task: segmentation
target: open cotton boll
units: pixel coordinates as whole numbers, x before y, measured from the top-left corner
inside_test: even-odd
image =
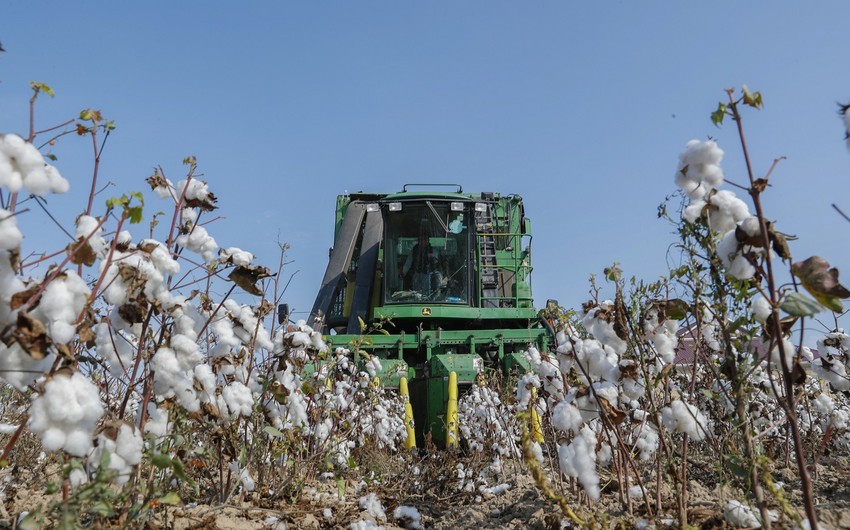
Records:
[[[99,464],[104,453],[109,454],[109,461],[108,468],[116,472],[113,482],[118,485],[126,483],[131,476],[134,467],[142,460],[143,440],[140,432],[128,425],[124,424],[120,428],[115,439],[110,438],[104,431],[97,436],[97,445],[90,455],[89,465],[94,466]]]
[[[680,155],[675,178],[676,184],[694,200],[701,199],[712,190],[718,187],[723,180],[723,173],[719,165],[723,156],[723,152],[713,140],[702,142],[695,140],[691,140]]]
[[[49,370],[55,360],[55,354],[51,353],[39,361],[32,357],[15,342],[8,347],[0,341],[0,379],[10,384],[21,392],[25,391],[27,387]]]
[[[775,369],[781,369],[782,367],[781,353],[784,353],[786,366],[790,369],[793,365],[794,358],[796,349],[793,343],[787,339],[783,339],[781,343],[781,352],[780,349],[780,342],[770,351],[770,360]]]
[[[163,408],[159,408],[155,403],[149,402],[147,408],[147,420],[144,426],[144,430],[145,434],[159,438],[164,437],[169,431],[170,426],[168,420],[168,410]]]
[[[707,421],[704,415],[697,407],[684,402],[680,400],[675,400],[661,410],[663,423],[666,429],[676,432],[681,432],[689,435],[693,440],[702,440],[706,437]]]
[[[381,371],[382,367],[380,360],[376,355],[372,355],[369,359],[365,364],[365,367],[370,376],[370,377],[374,377]]]
[[[115,330],[107,322],[101,322],[94,326],[94,330],[96,335],[95,344],[96,353],[108,363],[110,374],[116,377],[119,377],[132,366],[133,355],[135,352],[135,347],[131,339],[123,331]]]
[[[48,192],[57,193],[65,193],[69,187],[68,181],[62,177],[54,167],[46,163],[40,152],[31,144],[16,134],[2,134],[0,138],[0,187],[4,187],[13,192],[19,192],[23,186],[32,194],[42,196]]]
[[[411,530],[418,530],[422,529],[421,516],[419,512],[415,507],[403,505],[399,505],[393,512],[393,518],[401,521],[402,527]]]
[[[600,480],[596,470],[596,455],[595,451],[596,441],[596,436],[590,428],[585,426],[570,444],[561,443],[558,448],[560,470],[572,477],[579,479],[589,498],[593,500],[598,500],[601,493],[599,484]]]
[[[710,204],[708,218],[710,228],[716,232],[724,233],[729,230],[733,230],[741,221],[750,217],[750,213],[747,204],[736,196],[733,192],[726,190],[719,190],[709,198],[708,203]]]
[[[243,384],[239,382],[232,382],[224,387],[222,391],[222,395],[226,403],[231,416],[236,417],[240,416],[250,417],[254,403],[254,398],[250,390]]]
[[[682,216],[684,220],[690,223],[695,223],[700,217],[707,217],[708,225],[713,232],[723,233],[735,229],[737,224],[750,216],[747,204],[736,196],[733,192],[726,190],[717,190],[707,194],[704,198],[694,200],[684,210]]]
[[[761,523],[754,509],[736,500],[729,500],[724,509],[724,520],[733,525],[740,528],[761,528]]]
[[[850,378],[846,372],[845,366],[839,359],[830,359],[826,357],[821,357],[811,362],[812,370],[819,376],[829,382],[836,391],[845,391],[850,390]]]
[[[653,345],[658,356],[664,364],[669,364],[674,361],[678,344],[678,321],[667,319],[663,323],[659,323],[658,319],[659,315],[658,310],[653,307],[646,312],[644,318],[644,331],[649,337],[650,341]]]
[[[199,410],[200,406],[199,400],[194,388],[193,368],[185,368],[179,360],[174,350],[164,346],[157,350],[150,362],[151,369],[154,373],[153,391],[159,401],[175,397],[188,412],[195,412]]]
[[[585,339],[575,344],[576,356],[591,378],[599,378],[607,381],[614,382],[618,381],[620,376],[618,355],[612,350],[603,345],[601,342],[595,339]]]
[[[47,285],[42,295],[38,306],[33,310],[31,314],[45,323],[48,334],[55,343],[68,343],[76,336],[76,320],[87,302],[90,292],[88,286],[74,271],[66,270]]]
[[[369,494],[358,499],[358,504],[360,509],[366,512],[377,520],[382,521],[386,521],[387,517],[383,506],[382,505],[380,500],[375,493],[369,493]]]
[[[517,400],[517,406],[519,410],[527,410],[532,393],[532,389],[539,389],[541,385],[539,377],[535,374],[526,373],[521,377],[517,384],[516,396]]]
[[[87,243],[98,257],[102,258],[106,255],[109,245],[102,236],[103,229],[97,218],[84,214],[77,217],[76,224],[75,240],[79,241],[88,238]]]
[[[219,250],[219,261],[222,263],[227,263],[239,266],[250,266],[254,258],[254,256],[250,252],[244,251],[236,247],[227,247],[229,248]]]
[[[729,274],[738,279],[751,279],[755,274],[756,270],[743,253],[743,250],[737,239],[735,230],[729,230],[723,237],[717,245],[716,252],[721,261]]]
[[[641,461],[646,461],[650,460],[657,450],[659,443],[659,437],[657,432],[653,426],[645,422],[636,427],[638,435],[635,445],[639,452],[639,457]]]
[[[30,430],[40,436],[44,450],[51,451],[62,449],[74,456],[83,457],[92,449],[92,439],[95,425],[104,412],[97,387],[88,379],[78,372],[71,375],[57,374],[45,383],[44,392],[33,400],[29,410],[30,418],[28,423]]]
[[[606,300],[596,307],[590,309],[582,320],[582,323],[589,332],[599,341],[606,346],[610,347],[617,355],[622,355],[627,350],[627,343],[617,335],[614,326],[614,318],[617,311],[612,301]]]
[[[213,259],[218,246],[214,238],[212,238],[204,227],[198,225],[194,225],[188,228],[188,233],[179,235],[176,240],[177,244],[186,248],[191,251],[201,255],[205,261],[209,262]]]
[[[772,307],[769,301],[763,296],[759,294],[754,297],[751,301],[751,308],[754,318],[761,323],[765,323],[772,313]]]
[[[10,212],[4,209],[0,208],[0,249],[7,250],[12,250],[17,248],[23,240],[23,236],[18,227],[16,217]]]

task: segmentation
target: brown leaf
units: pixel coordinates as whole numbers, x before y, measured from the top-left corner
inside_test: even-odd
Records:
[[[255,284],[260,280],[271,276],[268,268],[261,266],[238,266],[227,277],[248,293],[261,296],[263,291]]]
[[[95,262],[97,257],[90,244],[86,241],[84,237],[80,237],[78,241],[70,244],[66,247],[66,251],[68,254],[71,262],[78,265],[83,264],[87,266],[92,266]]]
[[[786,236],[783,234],[775,230],[773,223],[768,223],[769,237],[771,241],[773,250],[784,260],[790,260],[792,257],[790,249],[788,245]]]
[[[189,207],[195,208],[199,208],[203,211],[212,211],[218,207],[214,205],[217,201],[217,199],[213,193],[208,192],[206,198],[202,200],[197,198],[187,199],[185,200],[185,204]]]
[[[164,177],[157,169],[154,174],[146,179],[146,182],[150,185],[152,190],[154,190],[159,187],[163,187],[167,188],[168,186],[167,180]]]
[[[805,289],[822,304],[833,311],[839,312],[843,309],[839,299],[844,299],[850,297],[850,292],[838,281],[839,271],[835,268],[830,268],[828,262],[818,256],[813,256],[804,261],[792,264],[792,273],[800,279]]]
[[[40,289],[41,285],[40,283],[32,283],[28,288],[12,295],[10,302],[10,309],[15,310],[26,304],[36,293]],[[37,300],[32,304],[31,308],[35,308],[38,304],[40,300]]]
[[[73,362],[75,358],[74,352],[72,348],[69,344],[59,343],[54,345],[55,346],[60,355],[66,359]]]
[[[146,304],[138,302],[129,302],[122,305],[118,309],[118,313],[127,323],[132,324],[140,323],[144,321],[147,311]]]
[[[607,399],[597,395],[597,401],[599,404],[601,409],[606,417],[612,421],[616,425],[621,424],[627,417],[626,413],[610,404]]]
[[[18,313],[17,318],[16,326],[11,335],[12,340],[20,345],[25,352],[36,360],[40,360],[45,358],[48,352],[50,341],[46,333],[46,329],[41,321],[22,311]]]
[[[84,321],[78,327],[78,334],[80,343],[84,344],[88,348],[93,347],[96,339],[96,335],[92,329],[91,323]]]

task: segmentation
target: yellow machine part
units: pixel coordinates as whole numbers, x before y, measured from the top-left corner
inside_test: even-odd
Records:
[[[448,397],[446,416],[447,425],[446,432],[446,448],[458,448],[458,390],[457,373],[453,371],[449,374]]]

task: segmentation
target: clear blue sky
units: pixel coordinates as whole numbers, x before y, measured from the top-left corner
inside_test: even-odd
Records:
[[[206,179],[219,198],[221,220],[208,228],[221,246],[240,246],[274,269],[278,260],[278,241],[292,243],[286,276],[297,271],[286,299],[298,310],[309,311],[326,265],[336,195],[348,191],[398,191],[406,182],[458,182],[467,190],[521,194],[535,226],[533,292],[538,306],[549,297],[575,307],[587,298],[587,276],[618,260],[626,274],[652,279],[666,272],[671,227],[656,219],[656,206],[675,189],[673,178],[678,154],[689,139],[715,137],[726,151],[726,177],[743,183],[745,175],[732,127],[715,128],[708,119],[727,86],[746,84],[765,95],[765,110],[748,114],[746,126],[757,172],[764,172],[778,155],[788,157],[775,174],[765,205],[781,230],[801,237],[791,248],[799,260],[818,253],[850,275],[850,226],[829,207],[833,201],[850,211],[850,162],[835,102],[850,100],[850,67],[846,56],[850,3],[846,2],[450,2],[6,2],[0,18],[0,40],[7,52],[0,55],[0,131],[26,133],[29,80],[48,82],[58,95],[39,104],[37,125],[44,127],[74,116],[84,107],[98,108],[118,125],[104,152],[101,179],[115,184],[102,198],[146,187],[144,180],[158,164],[175,183],[183,176],[182,157],[195,154]],[[69,194],[50,198],[51,209],[70,224],[85,204],[91,174],[88,142],[72,138],[57,147],[57,166],[73,187]],[[65,242],[42,214],[34,210],[20,218],[29,251]],[[147,214],[166,208],[150,195]]]

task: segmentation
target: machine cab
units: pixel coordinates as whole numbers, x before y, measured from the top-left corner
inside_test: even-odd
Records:
[[[385,305],[402,304],[470,304],[470,202],[464,201],[430,198],[419,198],[402,201],[389,201],[384,209],[384,268],[383,299]]]

